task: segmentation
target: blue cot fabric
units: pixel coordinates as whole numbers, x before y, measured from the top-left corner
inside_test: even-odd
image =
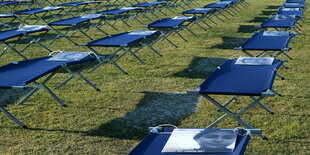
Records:
[[[70,18],[57,21],[49,23],[47,24],[50,25],[65,26],[72,26],[77,25],[84,22],[91,20],[90,18],[85,18],[77,17],[73,17],[75,18]]]
[[[292,40],[290,39],[296,35],[293,34],[288,35],[290,36],[265,36],[264,37],[263,32],[257,32],[250,38],[241,45],[242,49],[245,50],[266,50],[279,51],[284,49],[288,47],[289,41]]]
[[[272,88],[273,82],[277,72],[276,70],[283,64],[283,61],[275,60],[272,65],[235,65],[236,60],[229,60],[219,67],[221,69],[216,69],[200,86],[199,94],[207,94],[230,95],[236,95],[257,96],[261,96],[263,92],[267,90]]]
[[[9,39],[12,38],[19,36],[22,36],[24,33],[21,31],[16,31],[19,29],[14,29],[10,30],[0,31],[0,41],[4,41]]]
[[[88,4],[89,3],[81,2],[73,2],[69,3],[65,3],[58,5],[61,6],[76,6]]]
[[[286,0],[286,3],[305,3],[305,0]]]
[[[184,153],[163,153],[161,152],[165,145],[171,135],[172,134],[158,134],[150,133],[128,154],[131,155],[159,155],[163,154],[170,155],[185,155]],[[186,153],[186,155],[237,155],[243,154],[245,150],[250,139],[250,137],[248,136],[239,136],[238,134],[237,138],[236,145],[234,152],[230,153],[218,153],[214,154],[210,153]],[[170,132],[174,130],[171,128],[166,127],[163,132]]]
[[[277,13],[279,15],[295,15],[301,17],[303,17],[303,10],[293,11],[284,11],[283,9],[279,9]]]
[[[297,4],[293,3],[284,3],[282,6],[285,8],[306,8],[306,6],[305,5],[301,3]]]
[[[272,27],[277,28],[290,28],[294,27],[294,26],[297,21],[298,20],[275,20],[274,18],[270,18],[268,19],[261,24],[261,27],[264,28]]]
[[[119,15],[120,14],[129,12],[135,10],[140,10],[137,8],[133,8],[129,9],[115,9],[107,10],[100,12],[96,12],[99,13],[100,13],[108,15]]]
[[[177,19],[167,18],[163,18],[165,19],[161,19],[154,22],[146,26],[149,28],[176,28],[183,24],[185,22],[191,19]]]
[[[188,10],[181,13],[183,14],[208,14],[215,11],[216,9],[201,8],[197,9]]]
[[[18,14],[22,15],[25,14],[23,15],[28,14],[35,14],[45,12],[53,11],[57,10],[61,10],[64,8],[50,9],[46,9],[38,8],[40,9],[35,9],[27,10],[16,12],[13,14]]]
[[[130,35],[131,32],[127,32],[113,35],[102,38],[85,44],[85,46],[97,46],[112,47],[131,46],[131,45],[136,43],[148,37],[160,35],[161,33],[157,31],[155,33],[148,35]]]
[[[26,85],[50,73],[54,71],[56,71],[62,67],[61,65],[64,64],[71,65],[86,62],[93,61],[97,59],[95,57],[89,56],[79,61],[49,61],[48,59],[52,57],[53,56],[47,56],[49,57],[45,57],[28,60],[18,62],[17,64],[13,63],[0,67],[0,88],[9,89],[13,87],[14,86]]]
[[[207,5],[206,5],[202,8],[224,8],[228,6],[230,4],[228,3],[212,3]]]
[[[18,31],[18,29],[14,29],[10,30],[0,31],[0,41],[4,41],[18,36],[21,36],[27,33],[29,34],[32,33],[44,31],[48,31],[48,29],[47,28],[43,28],[43,29],[32,31]]]
[[[132,6],[135,7],[152,7],[156,6],[160,4],[163,4],[163,2],[157,2],[155,1],[153,2],[140,3]]]

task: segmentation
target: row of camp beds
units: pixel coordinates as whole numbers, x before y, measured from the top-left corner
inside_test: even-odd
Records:
[[[304,16],[303,11],[307,8],[304,0],[287,0],[286,3],[283,3],[281,8],[279,8],[277,12],[273,14],[265,21],[260,25],[258,27],[265,29],[272,28],[279,31],[288,31],[292,30],[294,32],[298,34],[301,34],[300,29],[301,23],[300,25],[299,21],[303,21]]]
[[[158,37],[162,34],[162,31],[154,30],[150,30],[148,31],[131,31],[114,35],[113,35],[84,44],[80,44],[89,48],[92,52],[94,54],[93,58],[88,60],[95,60],[99,63],[94,67],[92,71],[101,65],[107,62],[111,63],[114,65],[124,73],[128,73],[115,63],[115,62],[127,53],[131,54],[135,57],[142,63],[145,63],[135,54],[139,51],[144,47],[150,47],[153,51],[159,55],[162,55],[151,46],[162,37]],[[8,30],[5,34],[1,35],[0,41],[4,42],[7,46],[12,48],[15,52],[21,55],[24,59],[26,60],[22,62],[33,62],[33,60],[29,60],[14,48],[14,46],[10,45],[6,42],[7,38],[19,37],[20,38],[25,35],[31,38],[34,38],[29,34],[37,32],[45,32],[49,30],[44,26],[33,26],[29,25],[24,27],[17,30]],[[118,47],[118,49],[112,54],[105,56],[100,55],[95,48],[100,46],[107,47]],[[181,17],[183,18],[172,18],[172,23],[176,22],[178,26],[188,20],[188,18]],[[33,79],[33,80],[21,82],[17,82],[26,85],[32,82],[38,78],[34,78],[24,77],[27,79]],[[37,73],[34,75],[28,74],[31,76],[37,76],[39,78],[55,70],[48,69],[50,70],[41,75],[37,75]],[[63,105],[62,101],[55,96],[51,91],[48,91],[55,99]],[[51,52],[47,47],[38,42],[42,46],[46,49]],[[149,27],[156,28],[152,23]],[[59,69],[59,63],[56,68],[56,70]],[[97,90],[98,90],[92,83],[91,85]],[[66,67],[72,63],[69,63],[65,65]],[[46,88],[41,86],[40,88],[45,88],[46,90],[50,90]],[[16,62],[16,64],[21,64],[23,63]],[[118,53],[122,51],[122,55]],[[14,88],[12,87],[6,87],[4,88]],[[41,60],[41,58],[37,58],[39,59],[34,60]],[[44,80],[45,81],[43,84],[49,80]],[[10,82],[5,81],[6,84]],[[69,73],[73,73],[70,70]],[[30,96],[34,93],[32,93],[28,96]],[[23,100],[25,100],[29,97],[27,97]],[[2,55],[5,51],[0,54]],[[17,86],[16,83],[13,85]],[[189,18],[194,18],[193,16]],[[156,24],[157,22],[154,22],[156,26]],[[39,89],[37,87],[36,91]],[[22,71],[19,73],[23,73]]]
[[[162,11],[162,8],[170,8],[168,7],[163,7],[169,5],[164,1],[159,1],[140,3],[130,6],[132,7],[127,7],[112,9],[107,10],[98,12],[99,8],[98,7],[102,3],[95,1],[83,1],[85,2],[66,3],[56,6],[50,6],[42,8],[34,9],[29,9],[12,13],[4,14],[0,14],[0,21],[3,25],[0,30],[6,27],[10,28],[13,21],[17,20],[21,23],[30,24],[36,24],[41,21],[44,23],[48,23],[55,19],[61,19],[66,16],[69,15],[74,18],[81,13],[86,13],[84,8],[88,6],[89,8],[86,12],[93,11],[99,14],[104,14],[107,16],[113,16],[111,20],[122,20],[125,24],[129,26],[125,19],[129,19],[134,17],[138,14],[142,14],[147,19],[151,20],[146,14],[150,13],[156,17],[159,18],[154,12],[159,11],[165,15],[167,15]],[[37,19],[29,23],[28,19],[34,17]],[[136,19],[138,18],[134,18],[140,23],[142,22]],[[115,27],[110,24],[115,30]],[[83,8],[79,8],[80,5]],[[76,12],[77,13],[73,13],[73,11]],[[68,9],[64,9],[68,7]],[[24,18],[20,17],[23,16]],[[12,20],[5,20],[10,19]]]
[[[40,42],[40,38],[34,37],[30,34],[40,32],[46,32],[51,28],[59,34],[50,42],[53,43],[57,39],[61,38],[65,38],[77,46],[79,44],[71,39],[75,33],[80,32],[90,39],[92,40],[93,38],[86,34],[89,29],[94,27],[105,34],[108,34],[100,28],[102,25],[102,21],[104,21],[103,25],[104,24],[108,24],[114,26],[105,20],[107,14],[113,15],[117,15],[128,12],[137,8],[123,8],[121,9],[117,9],[100,12],[96,14],[88,14],[78,17],[71,18],[65,19],[59,21],[48,23],[50,27],[49,29],[45,26],[27,25],[21,28],[3,31],[0,32],[1,36],[0,41],[7,46],[0,54],[1,57],[8,49],[11,49],[21,56],[25,59],[28,59],[21,53],[24,51],[33,43],[37,43],[46,49],[46,50],[51,52],[52,51]],[[208,19],[214,22],[210,17],[216,12],[216,8],[203,8],[198,10],[204,12],[200,12],[202,16],[185,16],[169,18],[162,19],[154,22],[146,26],[149,30],[158,30],[162,31],[162,36],[154,40],[152,44],[142,44],[145,46],[146,45],[158,54],[161,55],[159,52],[154,49],[151,45],[160,39],[164,40],[168,40],[171,44],[177,47],[173,42],[168,39],[169,36],[177,34],[184,40],[187,40],[178,32],[184,29],[189,30],[193,35],[197,35],[191,31],[190,31],[188,27],[194,24],[198,25],[198,22],[203,21],[202,19]],[[16,44],[21,40],[23,36],[28,36],[31,40],[24,48],[19,51],[15,48]],[[110,39],[117,36],[119,40],[124,40],[124,38],[120,38],[120,36],[127,37],[126,35],[120,35],[119,34],[106,37]],[[192,14],[197,15],[197,9],[193,10],[186,11],[182,14]],[[56,29],[59,26],[66,26],[67,28],[65,32]],[[17,37],[18,39],[14,42],[9,42],[9,40]],[[97,23],[88,24],[96,19],[97,19]],[[116,46],[112,45],[104,44],[101,46]],[[124,44],[119,43],[118,47],[122,45],[124,49]],[[89,25],[88,29],[83,25]],[[71,34],[68,33],[73,31],[73,33]],[[121,34],[129,34],[130,32],[126,33]],[[137,52],[138,51],[142,48],[138,48]],[[143,62],[140,58],[139,61]],[[127,22],[121,19],[123,22]],[[123,69],[122,71],[126,73]]]
[[[275,16],[276,17],[269,18],[257,27],[264,28],[258,32],[257,32],[246,41],[239,47],[234,49],[238,50],[242,50],[246,55],[253,57],[259,57],[270,56],[276,58],[281,55],[285,55],[289,60],[293,58],[286,52],[290,51],[289,43],[291,42],[291,39],[299,34],[301,34],[300,29],[298,25],[302,26],[299,22],[297,26],[298,21],[304,18],[303,12],[306,6],[303,0],[288,0],[284,3],[283,3],[281,8],[279,8]],[[249,51],[263,51],[256,55],[250,53]],[[268,28],[273,28],[278,31],[268,31]],[[291,28],[294,32],[290,32]],[[297,1],[300,3],[295,3]],[[293,3],[289,3],[293,1]],[[286,67],[285,65],[282,66]]]
[[[268,112],[272,114],[273,112],[263,104],[261,100],[265,98],[280,94],[272,88],[273,82],[277,74],[278,69],[283,65],[283,61],[270,58],[270,64],[261,64],[261,62],[266,62],[266,58],[242,58],[237,60],[231,59],[227,60],[224,64],[218,67],[196,90],[188,91],[188,93],[196,93],[200,94],[217,106],[222,111],[226,113],[207,128],[212,128],[223,120],[229,117],[237,120],[241,124],[250,129],[255,129],[253,127],[240,118],[240,116],[252,107],[257,104],[263,108]],[[68,52],[63,52],[63,53],[48,57],[42,59],[42,63],[36,63],[41,60],[41,58],[18,62],[14,62],[6,66],[2,67],[3,71],[3,76],[0,77],[21,77],[13,75],[16,73],[8,71],[9,69],[13,70],[22,69],[18,72],[22,73],[24,68],[23,63],[33,63],[41,67],[50,65],[42,65],[45,64],[55,63],[56,68],[66,67],[80,63],[85,63],[87,59],[94,61],[98,59],[99,56],[94,52],[94,57],[89,54],[73,53],[69,52],[71,56],[67,59],[65,59]],[[172,128],[162,128],[158,127],[156,133],[152,128],[152,131],[130,154],[160,154],[163,147],[171,134]],[[238,96],[248,96],[254,101],[239,112],[234,113],[227,109],[228,104],[231,104]],[[10,78],[10,82],[4,80],[2,88],[11,89],[24,88],[28,83],[35,82],[30,80],[26,81],[22,78],[18,79]],[[229,154],[243,154],[250,137],[249,133],[248,135],[238,135],[238,137],[235,151]],[[210,97],[209,94],[216,95],[235,95],[226,104],[222,105],[218,103],[215,99]],[[12,115],[1,106],[2,111],[22,127],[26,127]],[[35,80],[49,73],[48,71],[41,75],[43,71],[41,73],[37,73],[28,76],[36,76],[26,78]],[[278,40],[278,36],[271,32],[264,32],[260,35],[275,37],[273,40]],[[152,36],[157,33],[143,32],[139,31],[129,35],[144,35],[148,34]],[[48,80],[44,80],[43,86],[36,88],[31,95],[40,88],[43,88],[52,94],[44,84]],[[30,65],[25,64],[30,68],[25,68],[24,72],[34,68]],[[267,138],[259,132],[256,134],[265,139]],[[93,45],[95,46],[99,41],[95,41]],[[52,72],[58,70],[49,68]],[[73,57],[77,59],[74,60],[70,59]],[[92,44],[84,44],[88,46]],[[51,78],[49,75],[47,79]]]
[[[283,51],[289,49],[288,44],[295,35],[287,31],[279,31],[281,29],[276,29],[277,31],[261,31],[256,33],[243,44],[239,49],[242,49],[245,53],[252,57],[244,58],[240,58],[236,60],[229,60],[220,66],[195,90],[187,91],[191,94],[199,94],[201,95],[219,108],[219,110],[226,113],[208,126],[206,130],[215,126],[226,118],[231,118],[236,120],[248,129],[254,129],[253,127],[240,118],[243,114],[252,107],[257,104],[271,114],[275,114],[268,107],[261,102],[263,98],[277,95],[281,96],[281,94],[272,88],[273,82],[276,76],[278,76],[282,79],[285,79],[278,72],[279,67],[284,66],[284,61],[275,59],[281,52],[291,58]],[[178,131],[178,129],[174,127],[156,127],[151,130],[148,136],[143,139],[138,146],[136,146],[129,154],[164,154],[162,151],[168,141],[174,130]],[[298,0],[287,0],[278,11],[278,15],[297,15],[300,17],[304,17],[300,10],[301,9],[305,9],[305,3]],[[232,112],[226,107],[233,102],[239,96],[248,96],[254,101],[245,107],[237,112]],[[224,104],[221,104],[209,95],[233,95],[233,97]],[[244,154],[244,149],[240,152],[239,147],[243,146],[245,150],[247,143],[243,143],[239,144],[237,139],[236,147],[233,153],[221,153],[224,154]],[[259,50],[264,52],[255,57],[247,52],[247,50]],[[266,51],[279,51],[279,54],[273,55]],[[264,139],[268,138],[261,133],[254,133]],[[265,56],[267,55],[272,57],[270,58],[261,58],[258,56]],[[260,26],[263,28],[267,28],[263,26],[269,19]],[[170,153],[174,155],[179,153]],[[292,2],[295,4],[288,4]],[[155,129],[156,132],[152,131]]]

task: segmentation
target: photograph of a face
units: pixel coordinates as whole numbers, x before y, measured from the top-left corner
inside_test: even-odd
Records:
[[[224,152],[233,152],[235,147],[237,136],[232,129],[175,129],[172,133],[165,146],[162,151],[163,152],[198,152],[196,153],[207,152],[214,153],[219,152],[217,153]]]
[[[239,57],[236,62],[235,64],[242,65],[272,65],[272,64],[274,60],[274,58],[270,58],[254,57]]]

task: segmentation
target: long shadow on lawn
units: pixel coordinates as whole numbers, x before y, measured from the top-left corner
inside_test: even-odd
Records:
[[[101,125],[99,128],[89,131],[87,135],[92,136],[100,136],[111,137],[121,139],[130,139],[141,140],[145,135],[148,131],[148,127],[152,126],[156,126],[162,124],[172,124],[176,125],[185,118],[192,113],[196,111],[199,100],[199,95],[191,95],[179,93],[157,92],[142,92],[146,94],[143,99],[139,103],[136,110],[129,113],[123,117],[115,119]]]
[[[17,103],[17,101],[18,101],[24,96],[29,93],[32,89],[30,88],[25,88],[23,89],[0,89],[0,105],[4,106],[8,106],[6,105]]]
[[[217,67],[227,61],[227,59],[223,58],[218,58],[200,57],[195,57],[192,61],[188,68],[185,69],[179,72],[173,74],[172,76],[177,77],[195,78],[199,78],[204,79],[208,77],[216,68]]]
[[[238,29],[238,32],[241,33],[254,33],[254,32],[259,30],[259,28],[256,28],[255,25],[240,25]]]
[[[226,36],[222,37],[223,42],[220,44],[215,45],[210,48],[213,49],[232,49],[241,45],[243,44],[241,43],[243,43],[249,38],[242,38],[228,37],[224,37]]]

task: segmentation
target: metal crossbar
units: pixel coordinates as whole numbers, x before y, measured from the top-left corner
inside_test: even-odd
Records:
[[[225,119],[228,118],[232,118],[234,119],[244,126],[249,129],[256,129],[250,125],[246,122],[240,118],[244,113],[255,105],[257,104],[267,111],[268,113],[273,114],[275,113],[270,110],[270,109],[261,102],[265,97],[270,97],[274,96],[274,92],[279,93],[273,90],[267,90],[266,92],[262,93],[262,95],[258,97],[253,96],[249,96],[253,101],[245,107],[237,112],[233,112],[228,109],[227,110],[227,106],[233,102],[235,99],[236,101],[237,96],[234,96],[223,105],[218,102],[214,99],[209,96],[210,95],[205,94],[201,94],[202,96],[208,100],[213,104],[219,108],[218,112],[219,111],[225,112],[225,114],[220,117],[215,121],[208,126],[207,128],[212,128],[214,127]],[[199,88],[196,90],[190,90],[189,89],[188,94],[196,93],[195,94],[199,93]],[[267,137],[262,134],[256,134],[263,139],[267,139]]]

